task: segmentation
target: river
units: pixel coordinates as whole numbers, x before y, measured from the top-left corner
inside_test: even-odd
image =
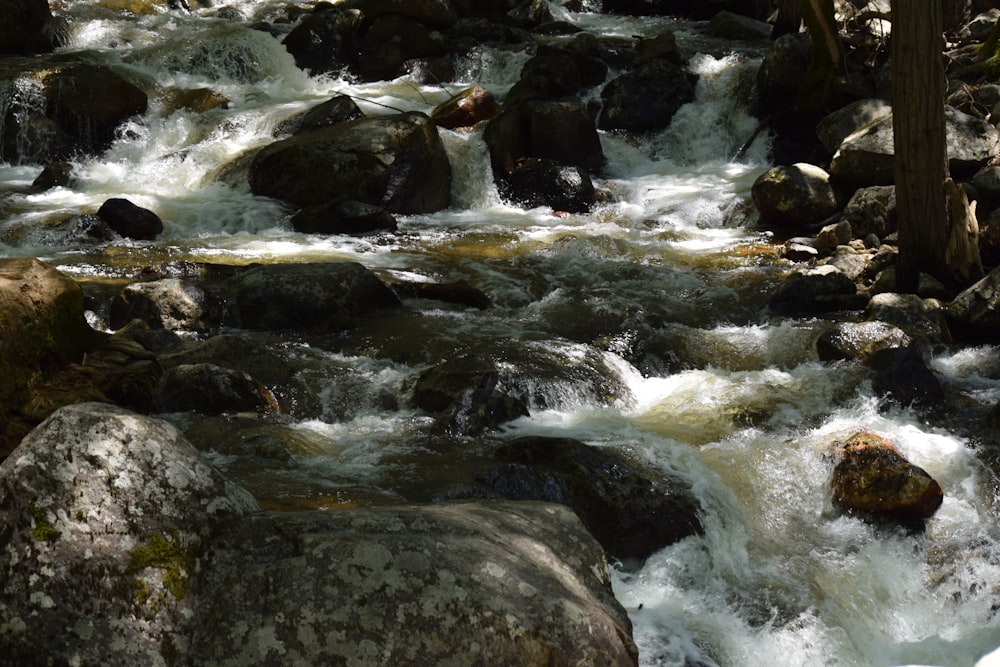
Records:
[[[277,38],[247,25],[282,14],[285,2],[238,0],[216,9],[142,11],[142,2],[53,2],[71,21],[71,42],[61,51],[120,65],[165,87],[210,88],[229,98],[229,106],[201,113],[168,110],[157,101],[100,157],[74,162],[74,184],[35,194],[8,194],[0,204],[0,256],[37,255],[88,285],[134,275],[143,266],[182,261],[221,262],[356,260],[388,279],[467,281],[489,294],[492,308],[473,312],[430,302],[338,337],[335,345],[317,349],[300,340],[278,343],[308,361],[302,372],[320,397],[316,416],[288,425],[310,444],[310,453],[270,468],[232,453],[209,452],[212,462],[262,496],[278,500],[284,495],[343,505],[406,499],[405,449],[428,429],[429,418],[405,405],[414,376],[437,360],[478,350],[493,350],[516,363],[525,349],[573,359],[595,356],[626,390],[608,402],[588,387],[539,378],[531,415],[508,425],[501,437],[532,434],[575,437],[594,445],[621,448],[688,481],[704,508],[705,535],[690,537],[653,555],[640,567],[615,565],[614,590],[633,620],[642,666],[718,665],[722,667],[931,665],[967,667],[1000,644],[1000,516],[993,478],[980,459],[982,444],[961,419],[929,421],[908,409],[882,409],[862,374],[848,366],[820,363],[814,345],[827,322],[771,316],[766,301],[786,270],[769,238],[741,214],[752,183],[768,166],[768,136],[759,137],[740,161],[733,158],[757,125],[742,105],[766,44],[733,44],[705,38],[700,25],[667,19],[615,18],[553,6],[556,15],[602,35],[637,35],[672,28],[699,79],[696,101],[682,108],[668,130],[637,142],[602,133],[608,166],[596,183],[614,196],[587,214],[556,216],[548,209],[523,210],[502,203],[493,184],[481,131],[441,131],[455,172],[451,208],[431,215],[400,216],[395,234],[357,237],[305,235],[290,230],[288,205],[252,195],[245,183],[229,181],[223,168],[248,151],[271,142],[279,122],[339,93],[351,94],[370,115],[392,108],[427,111],[465,85],[480,84],[503,98],[528,56],[477,48],[458,67],[458,80],[443,86],[418,85],[407,79],[362,85],[339,77],[311,77],[297,68]],[[881,433],[941,483],[945,503],[920,534],[876,526],[835,512],[830,497],[829,444],[863,427]],[[94,211],[109,197],[124,197],[159,214],[166,228],[156,242],[120,242],[84,248],[56,245],[58,225],[71,215]],[[1000,402],[1000,346],[937,349],[930,367],[972,414]],[[1,164],[0,190],[16,192],[33,182],[42,164]],[[405,345],[410,355],[368,353]]]

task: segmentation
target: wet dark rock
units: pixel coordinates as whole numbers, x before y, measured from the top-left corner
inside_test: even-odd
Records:
[[[341,330],[351,327],[357,318],[373,311],[398,305],[399,301],[389,288],[364,266],[351,262],[331,263],[250,265],[222,285],[221,290],[228,305],[227,323],[239,327],[258,330],[322,329]]]
[[[413,395],[414,404],[421,409],[437,415],[441,427],[452,433],[469,435],[478,434],[495,428],[516,418],[529,415],[528,407],[523,401],[510,394],[501,383],[501,375],[492,362],[465,356],[446,361],[423,372],[415,385]]]
[[[68,224],[61,241],[70,244],[92,244],[114,241],[122,238],[110,226],[106,221],[94,214],[85,214],[71,218]]]
[[[867,296],[859,292],[853,280],[832,265],[826,265],[794,272],[780,285],[770,302],[770,307],[773,312],[783,314],[803,314],[841,310],[854,310],[863,308],[867,300]]]
[[[525,437],[511,440],[497,449],[495,456],[501,463],[477,475],[477,482],[486,486],[492,494],[511,500],[540,500],[564,504],[572,508],[610,556],[622,559],[645,559],[654,552],[685,537],[701,533],[703,529],[698,516],[701,507],[686,485],[668,476],[643,467],[616,450],[589,446],[579,441],[567,438]]]
[[[346,200],[327,204],[321,204],[302,209],[290,218],[292,226],[298,232],[314,234],[365,234],[381,232],[392,232],[397,230],[397,222],[395,217],[383,208],[362,202]]]
[[[679,49],[675,35],[669,31],[665,31],[640,40],[636,46],[637,51],[635,60],[636,64],[651,60],[663,60],[682,66],[688,62]]]
[[[975,339],[992,338],[1000,329],[1000,267],[992,271],[982,279],[959,294],[948,306],[947,314],[950,322],[965,336]]]
[[[133,83],[110,68],[91,64],[76,64],[57,69],[44,78],[45,114],[68,136],[74,150],[89,153],[97,153],[109,147],[115,138],[117,129],[128,119],[146,112],[148,101],[146,93]]]
[[[117,233],[124,237],[139,240],[154,240],[163,230],[163,222],[153,211],[138,206],[126,199],[120,198],[113,198],[105,201],[96,213],[103,220]]]
[[[579,167],[561,165],[552,161],[529,158],[518,161],[512,172],[498,183],[498,190],[503,198],[525,208],[547,206],[556,211],[580,213],[589,211],[596,201],[596,192],[589,174]]]
[[[436,125],[449,129],[474,126],[479,123],[496,117],[501,111],[500,106],[491,92],[479,86],[472,86],[458,93],[434,108],[430,115],[431,119]]]
[[[190,411],[205,414],[219,414],[248,412],[264,414],[278,412],[277,402],[273,394],[259,381],[244,372],[207,363],[197,364],[181,364],[170,368],[164,372],[157,391],[157,403],[161,412],[177,412]]]
[[[343,122],[365,118],[364,114],[352,98],[346,95],[338,95],[313,107],[307,111],[284,122],[278,131],[294,134],[309,132],[336,125]]]
[[[32,184],[32,188],[39,191],[43,191],[56,187],[64,187],[70,184],[73,174],[73,167],[71,163],[67,162],[56,162],[48,164],[44,167],[42,172],[35,179]]]
[[[295,373],[293,366],[283,357],[275,352],[267,343],[245,335],[233,334],[221,334],[207,339],[192,347],[159,355],[160,362],[166,370],[182,364],[212,364],[228,368],[240,369],[270,385],[289,382]]]
[[[199,601],[195,583],[199,562],[207,545],[235,520],[258,509],[250,495],[226,482],[171,425],[112,406],[95,403],[82,403],[62,408],[32,433],[0,467],[0,525],[4,525],[4,550],[0,558],[5,593],[0,600],[0,641],[6,659],[14,664],[90,664],[161,663],[163,647],[185,647]],[[48,637],[41,645],[38,636]]]
[[[509,105],[533,99],[557,99],[579,92],[582,88],[595,86],[603,82],[607,74],[608,66],[600,59],[579,50],[542,45],[538,47],[536,55],[527,61],[522,69],[520,79],[508,93],[504,102]]]
[[[550,666],[631,667],[638,662],[627,615],[613,595],[602,550],[568,508],[546,503],[490,502],[348,509],[331,512],[289,513],[256,517],[214,544],[200,579],[200,600],[214,622],[200,622],[191,638],[190,653],[203,661],[240,663],[265,662],[327,664],[368,663],[437,665],[448,664],[531,665],[541,660]],[[279,644],[260,644],[257,638],[260,627],[267,627]]]
[[[825,361],[865,359],[881,349],[910,346],[911,338],[897,326],[883,322],[873,321],[869,322],[839,322],[818,337],[816,347],[820,360]]]
[[[403,63],[416,59],[444,55],[450,50],[442,32],[411,19],[394,14],[380,16],[364,34],[358,62],[358,67],[361,77],[368,82],[395,78],[403,74]]]
[[[66,24],[52,14],[47,0],[7,0],[3,5],[4,20],[0,33],[0,53],[26,55],[50,52],[66,42]]]
[[[534,100],[507,107],[500,116],[490,121],[483,136],[489,149],[494,174],[502,180],[513,172],[519,160],[523,158],[539,158],[592,171],[599,170],[605,160],[597,130],[590,115],[578,99],[562,100]]]
[[[942,407],[944,396],[942,387],[936,376],[927,366],[921,354],[912,348],[891,347],[874,352],[866,362],[874,370],[873,389],[876,394],[887,399],[893,404],[906,408],[911,407],[923,412],[933,411]]]
[[[286,200],[303,207],[350,199],[382,207],[392,213],[420,213],[433,212],[446,207],[450,198],[451,171],[447,156],[436,127],[424,114],[405,113],[387,116],[361,119],[301,134],[274,143],[257,152],[251,164],[248,176],[253,193]]]
[[[808,230],[832,216],[838,209],[837,196],[830,182],[830,175],[822,169],[810,164],[798,163],[793,165],[775,167],[761,174],[754,182],[751,192],[754,203],[761,215],[762,223],[794,230]]]
[[[319,3],[314,12],[305,16],[298,25],[287,34],[282,42],[294,59],[297,66],[316,75],[326,73],[338,73],[344,70],[357,71],[358,59],[362,44],[361,31],[361,12]]]
[[[181,278],[166,278],[161,280],[133,283],[125,287],[119,295],[112,300],[109,313],[109,324],[112,329],[119,329],[135,319],[141,320],[151,328],[176,330],[201,331],[209,328],[218,321],[218,309],[200,286]]]
[[[469,18],[481,18],[490,19],[495,22],[504,19],[514,3],[510,0],[451,0],[451,4],[458,16],[464,19]]]
[[[32,258],[15,259],[0,259],[0,344],[0,456],[7,455],[33,424],[24,422],[17,416],[30,395],[28,390],[38,381],[54,374],[68,363],[81,361],[87,351],[103,337],[88,326],[84,315],[83,292],[76,283],[46,264]]]
[[[865,516],[907,523],[921,521],[932,516],[943,502],[943,492],[939,484],[926,471],[908,462],[892,443],[873,433],[863,431],[855,434],[845,441],[834,443],[831,453],[838,461],[834,470],[831,483],[834,504],[849,512],[858,512]]]
[[[392,289],[402,298],[427,299],[435,300],[484,310],[490,307],[490,300],[487,294],[464,281],[446,283],[426,282],[396,282],[391,285]]]
[[[680,107],[694,99],[694,89],[684,69],[666,60],[651,60],[640,63],[634,70],[621,75],[608,83],[601,92],[603,107],[598,122],[600,128],[606,130],[616,129],[639,132],[661,129],[667,126]]]

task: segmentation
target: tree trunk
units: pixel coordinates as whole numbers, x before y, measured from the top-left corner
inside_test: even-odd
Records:
[[[891,51],[894,148],[894,164],[899,232],[898,288],[902,291],[915,291],[920,271],[950,282],[944,258],[948,232],[948,223],[944,184],[948,174],[946,155],[944,108],[944,77],[942,55],[942,0],[892,0],[892,47]]]

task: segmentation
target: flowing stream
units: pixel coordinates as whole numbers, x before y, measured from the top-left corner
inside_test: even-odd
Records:
[[[884,410],[857,369],[818,362],[814,344],[825,321],[772,317],[764,306],[786,270],[767,235],[754,229],[743,213],[750,186],[767,165],[767,136],[760,137],[740,161],[732,159],[757,123],[743,108],[765,45],[721,43],[701,36],[701,25],[665,19],[616,18],[553,7],[558,16],[600,34],[629,36],[673,29],[699,80],[697,100],[681,110],[669,129],[640,143],[602,134],[608,166],[597,182],[614,196],[588,214],[557,216],[547,209],[524,210],[502,203],[493,184],[481,131],[441,131],[455,172],[451,208],[433,215],[401,216],[398,233],[363,237],[305,235],[291,231],[288,205],[252,195],[246,183],[227,177],[226,165],[271,140],[281,121],[339,93],[352,94],[369,115],[389,113],[382,105],[427,111],[464,85],[481,84],[503,98],[528,55],[479,49],[458,65],[458,82],[426,87],[406,79],[362,85],[337,77],[311,77],[297,68],[277,37],[246,27],[284,12],[281,2],[237,0],[220,9],[145,12],[137,1],[54,2],[72,20],[69,53],[122,66],[165,87],[210,88],[229,98],[229,106],[201,113],[170,109],[157,101],[99,158],[76,162],[73,186],[0,199],[0,256],[37,255],[88,285],[121,282],[145,266],[176,262],[357,260],[387,279],[467,281],[489,294],[493,307],[475,312],[427,301],[338,336],[321,347],[302,340],[275,341],[275,348],[302,361],[300,376],[315,392],[315,417],[288,424],[303,440],[305,453],[271,467],[224,450],[209,453],[214,463],[260,495],[328,507],[412,499],[421,480],[408,479],[407,452],[429,427],[426,415],[404,406],[415,375],[444,358],[487,349],[515,364],[535,353],[570,362],[592,359],[620,389],[610,400],[590,384],[538,378],[530,415],[511,424],[500,437],[532,434],[575,437],[594,445],[621,448],[690,482],[704,509],[705,535],[687,538],[655,554],[640,567],[615,566],[615,592],[632,617],[643,666],[906,665],[970,666],[1000,644],[1000,529],[996,486],[980,458],[982,445],[958,414],[950,423],[928,422],[909,410]],[[941,483],[945,502],[920,535],[873,525],[835,512],[830,499],[829,444],[865,427],[884,435]],[[58,227],[72,215],[94,211],[109,197],[125,197],[160,214],[166,229],[158,241],[60,247]],[[937,349],[931,368],[972,415],[1000,402],[1000,346]],[[34,180],[42,164],[1,164],[0,188],[17,193]],[[173,416],[194,434],[213,427]]]

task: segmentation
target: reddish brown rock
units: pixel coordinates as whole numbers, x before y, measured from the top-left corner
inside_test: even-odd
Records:
[[[943,492],[939,484],[923,469],[908,462],[893,444],[879,435],[866,431],[859,431],[845,441],[834,443],[832,453],[839,461],[834,470],[831,484],[834,504],[850,512],[861,512],[875,517],[905,522],[923,520],[933,515],[943,502]]]

